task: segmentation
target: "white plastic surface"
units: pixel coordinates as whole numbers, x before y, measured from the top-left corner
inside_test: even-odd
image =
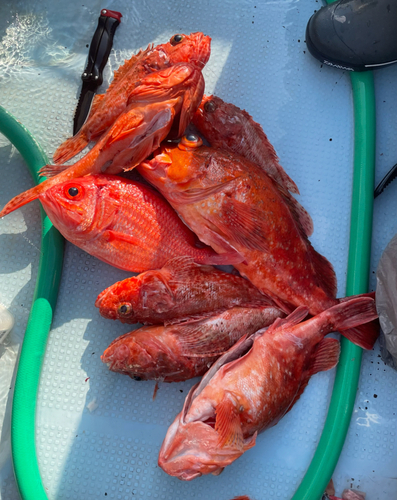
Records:
[[[58,145],[71,133],[81,74],[100,10],[104,7],[122,12],[123,18],[115,36],[105,78],[135,51],[151,42],[161,43],[180,32],[203,31],[213,38],[211,58],[205,69],[206,90],[247,110],[263,127],[279,156],[281,164],[300,187],[300,200],[314,220],[313,246],[334,264],[340,297],[345,293],[351,190],[353,123],[350,79],[348,73],[325,67],[311,57],[304,42],[307,20],[321,4],[315,0],[238,0],[190,2],[158,0],[150,2],[111,1],[107,3],[91,0],[62,2],[27,0],[0,3],[0,103],[30,130],[50,157]],[[315,375],[293,410],[275,427],[259,436],[256,446],[217,477],[210,476],[185,483],[167,476],[157,465],[157,456],[163,437],[194,381],[177,384],[162,384],[154,402],[152,382],[139,382],[109,371],[99,357],[111,341],[131,327],[101,318],[94,304],[97,294],[114,282],[128,276],[67,243],[59,300],[43,366],[37,413],[37,451],[44,484],[50,500],[88,499],[167,499],[227,500],[246,493],[254,499],[291,499],[312,458],[323,427],[335,371]],[[397,493],[396,399],[394,395],[397,373],[382,363],[377,348],[373,352],[365,353],[355,409],[347,440],[333,478],[337,493],[350,486],[367,492],[367,500],[395,498]],[[0,220],[0,300],[17,320],[10,336],[17,346],[23,334],[31,303],[40,250],[40,222],[38,202],[34,202]],[[380,180],[397,159],[397,65],[375,73],[377,101],[378,138],[376,182]],[[395,186],[391,185],[375,202],[371,287],[375,287],[375,268],[383,250],[397,230]],[[0,206],[33,184],[23,161],[7,141],[0,135]],[[0,469],[0,500],[19,499],[9,460]],[[6,411],[0,446],[8,451],[9,415]],[[5,370],[0,356],[0,370]]]

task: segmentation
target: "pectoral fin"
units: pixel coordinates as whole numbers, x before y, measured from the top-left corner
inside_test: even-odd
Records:
[[[139,246],[141,245],[141,240],[130,235],[128,235],[111,230],[107,230],[103,232],[103,238],[108,239],[106,240],[110,243],[117,242],[124,242],[128,243],[132,245]]]
[[[215,413],[216,413],[215,430],[219,436],[219,446],[223,447],[226,446],[234,448],[242,451],[244,447],[244,441],[240,419],[240,414],[242,411],[241,406],[238,401],[236,396],[231,392],[225,391],[223,398],[220,403],[216,406]]]
[[[230,348],[231,341],[227,330],[223,331],[220,329],[214,330],[208,323],[208,317],[197,321],[193,321],[188,324],[181,324],[176,326],[174,331],[177,336],[182,349],[182,354],[189,357],[220,356]]]
[[[254,208],[236,200],[231,199],[224,202],[219,212],[212,212],[208,219],[213,224],[222,232],[228,242],[235,245],[242,246],[251,250],[257,250],[266,252],[270,249],[266,237],[266,222],[264,219],[264,215]]]

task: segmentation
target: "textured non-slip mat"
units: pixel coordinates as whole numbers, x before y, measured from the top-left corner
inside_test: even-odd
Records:
[[[57,146],[71,134],[81,75],[100,11],[103,6],[123,13],[105,73],[107,84],[122,61],[148,43],[165,43],[173,34],[202,31],[212,37],[212,55],[204,71],[207,93],[214,93],[248,111],[263,127],[279,156],[281,164],[301,189],[298,198],[314,221],[313,246],[333,263],[338,279],[338,296],[345,295],[352,179],[353,139],[352,99],[349,73],[321,66],[307,51],[304,38],[307,21],[320,4],[314,0],[238,0],[194,2],[166,1],[138,2],[112,1],[107,4],[90,0],[59,3],[32,0],[0,3],[0,103],[27,127],[51,157]],[[67,243],[59,298],[44,362],[39,392],[36,435],[38,459],[49,500],[86,499],[167,499],[227,500],[246,493],[256,500],[271,498],[289,500],[301,481],[313,455],[322,430],[331,393],[335,370],[315,375],[298,403],[277,426],[258,436],[257,445],[217,477],[209,476],[185,483],[167,476],[157,465],[158,452],[167,429],[182,406],[186,394],[195,381],[176,384],[161,384],[156,399],[152,400],[154,382],[139,382],[109,371],[99,357],[113,339],[133,328],[100,317],[94,305],[96,296],[109,285],[128,276]],[[367,492],[369,500],[392,498],[397,494],[396,399],[394,395],[397,373],[383,364],[377,347],[364,355],[356,403],[349,433],[333,479],[339,493],[351,486]],[[38,202],[34,202],[0,220],[0,300],[15,315],[16,323],[12,335],[16,343],[24,332],[32,298],[40,251],[40,222]],[[376,182],[397,161],[397,67],[389,67],[375,73],[378,130]],[[375,202],[371,287],[375,287],[374,273],[382,251],[397,230],[395,186],[391,185]],[[22,160],[7,140],[0,136],[0,206],[33,184]],[[0,462],[0,500],[16,500],[18,496],[7,453],[8,411],[2,427]],[[0,359],[0,374],[5,371],[4,355]]]

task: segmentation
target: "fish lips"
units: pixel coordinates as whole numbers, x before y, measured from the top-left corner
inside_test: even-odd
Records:
[[[47,214],[53,223],[56,221],[63,226],[69,227],[71,222],[77,226],[81,223],[83,215],[82,211],[77,209],[70,202],[70,204],[55,192],[49,190],[39,195],[39,198],[43,205]]]
[[[182,413],[180,413],[169,428],[159,453],[158,464],[166,473],[181,480],[188,481],[192,480],[203,475],[210,474],[218,475],[226,466],[230,464],[239,457],[249,448],[255,445],[256,434],[249,439],[242,449],[238,449],[227,446],[219,446],[219,436],[213,427],[201,421],[197,421],[185,423],[182,419]]]

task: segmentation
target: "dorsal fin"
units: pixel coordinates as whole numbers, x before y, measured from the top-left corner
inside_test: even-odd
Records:
[[[308,314],[309,309],[305,306],[299,306],[290,314],[285,318],[277,318],[272,325],[268,328],[267,333],[269,334],[280,327],[285,328],[289,328],[296,325],[302,321]]]
[[[103,99],[105,95],[106,94],[96,94],[93,99],[93,100],[90,111],[89,116],[91,116],[96,112],[99,105]]]
[[[310,228],[309,222],[306,219],[306,228],[305,225],[305,214],[310,217],[304,208],[281,186],[276,183],[273,183],[289,208],[297,229],[306,243],[308,255],[312,264],[318,282],[318,286],[322,288],[330,297],[335,298],[337,290],[337,282],[335,273],[332,264],[323,256],[316,251],[312,246],[310,242],[307,238],[307,232]]]
[[[188,256],[180,256],[182,257],[177,257],[170,260],[164,265],[161,271],[164,272],[169,272],[171,276],[169,281],[176,281],[180,280],[183,281],[190,278],[192,273],[200,267],[200,272],[205,272],[209,273],[214,271],[214,267],[209,265],[201,265],[196,263],[192,257]]]
[[[153,50],[153,44],[149,44],[145,50],[141,49],[136,55],[132,55],[130,59],[126,60],[114,73],[114,77],[106,92],[109,93],[124,77],[131,69],[131,68],[135,66],[137,62],[147,56],[150,51]]]

